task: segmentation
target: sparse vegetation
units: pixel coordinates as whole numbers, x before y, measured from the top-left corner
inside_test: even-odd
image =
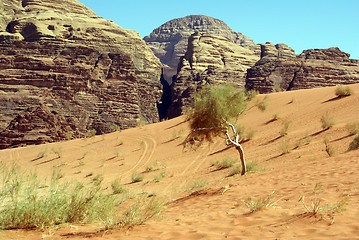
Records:
[[[133,183],[140,182],[144,180],[144,175],[136,172],[133,172],[131,178]]]
[[[304,136],[304,144],[307,145],[311,142],[312,138],[307,131],[305,138]]]
[[[323,130],[327,130],[331,128],[331,127],[335,125],[335,122],[332,116],[327,112],[326,114],[322,116],[321,121]]]
[[[272,121],[275,121],[279,119],[279,113],[275,112],[277,113],[274,113],[273,116]]]
[[[116,124],[112,124],[110,127],[111,131],[115,132],[116,131],[121,131],[121,127]]]
[[[250,101],[254,99],[259,93],[257,90],[252,89],[252,90],[247,91],[246,94],[247,100]]]
[[[281,199],[275,200],[274,199],[275,195],[275,191],[274,191],[267,196],[256,200],[251,197],[249,197],[242,202],[249,208],[250,212],[254,212],[262,210],[265,208],[272,207]]]
[[[73,137],[73,132],[66,132],[64,135],[66,139],[67,140],[71,140]]]
[[[328,138],[324,138],[324,140],[323,141],[326,147],[326,151],[329,157],[333,157],[335,153],[335,151],[334,147],[330,144],[329,145],[329,141]]]
[[[140,148],[143,149],[144,149],[146,145],[145,141],[141,141],[140,144]]]
[[[198,180],[195,180],[191,183],[187,189],[189,191],[191,191],[199,189],[204,187],[208,185],[208,182],[204,180],[196,179]]]
[[[137,124],[137,127],[143,128],[147,123],[145,119],[141,118],[136,120]]]
[[[121,194],[129,191],[124,188],[120,186],[120,179],[116,178],[118,179],[116,179],[111,183],[111,187],[113,192],[113,194]]]
[[[160,200],[154,196],[150,198],[143,198],[137,199],[137,201],[131,205],[128,209],[124,211],[122,215],[117,221],[113,222],[108,222],[106,229],[123,228],[131,228],[137,225],[140,225],[152,218],[157,218],[161,216],[161,214],[165,208],[165,202]]]
[[[57,158],[61,158],[63,154],[62,148],[60,147],[56,147],[51,150],[56,154]]]
[[[348,131],[350,135],[355,135],[359,133],[359,122],[350,122],[346,124],[346,128]]]
[[[152,165],[147,165],[146,168],[146,170],[144,171],[149,172],[154,170],[154,166]]]
[[[291,145],[289,140],[285,139],[284,139],[280,145],[280,149],[282,153],[282,154],[286,154],[291,152],[293,149],[293,147]]]
[[[357,134],[356,134],[349,146],[349,150],[355,150],[359,148],[359,133]]]
[[[218,160],[211,163],[211,166],[215,166],[218,170],[229,168],[233,166],[236,162],[236,160],[232,158],[228,157],[227,157],[222,160],[223,161],[218,161]]]
[[[311,214],[316,215],[319,213],[325,213],[331,215],[335,213],[342,212],[347,210],[347,198],[342,198],[334,204],[330,203],[323,205],[323,199],[320,198],[319,195],[322,191],[322,184],[317,182],[313,189],[311,198],[310,199],[310,205],[309,207],[305,201],[305,196],[303,195],[300,196],[299,201],[301,201],[303,205],[306,210],[306,212]],[[334,220],[333,218],[332,222],[332,224]]]
[[[335,92],[336,96],[340,98],[340,97],[344,97],[352,95],[353,93],[352,89],[348,86],[338,85],[335,90]]]
[[[288,134],[289,126],[290,128],[291,121],[287,120],[284,120],[282,123],[282,128],[280,132],[280,136],[284,136]]]
[[[38,154],[37,156],[39,160],[40,159],[46,157],[48,153],[47,149],[43,149],[45,150],[41,150]]]
[[[257,163],[253,161],[254,162],[249,162],[247,165],[247,173],[261,172],[265,170],[264,168],[259,167]],[[238,164],[234,166],[230,169],[229,176],[232,176],[237,175],[241,173],[241,166],[242,165]]]
[[[66,183],[61,183],[56,173],[54,173],[49,184],[39,180],[36,174],[32,173],[26,174],[20,171],[18,167],[14,166],[10,168],[3,166],[0,178],[0,229],[31,229],[35,228],[42,229],[53,226],[66,223],[81,223],[86,222],[101,221],[111,216],[115,213],[115,207],[116,203],[115,198],[103,192],[101,186],[92,184],[87,186],[81,183],[74,182]]]
[[[87,135],[88,137],[92,137],[96,135],[97,133],[98,132],[94,129],[90,129],[92,130],[88,130]]]
[[[266,111],[268,107],[269,96],[267,95],[261,100],[263,101],[261,101],[256,104],[259,110],[260,109],[262,111]]]

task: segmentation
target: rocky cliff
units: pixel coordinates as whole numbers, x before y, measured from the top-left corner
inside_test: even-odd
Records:
[[[167,81],[171,82],[172,76],[176,74],[178,65],[182,56],[186,53],[187,49],[188,37],[196,32],[207,33],[225,38],[231,42],[250,50],[259,50],[258,46],[254,44],[252,40],[241,33],[235,32],[231,29],[222,21],[211,17],[200,15],[191,15],[183,18],[179,18],[167,22],[156,29],[148,36],[144,38],[147,44],[161,61],[164,66],[164,76]]]
[[[0,6],[0,148],[18,146],[24,143],[35,143],[56,141],[68,137],[84,137],[89,130],[95,129],[99,134],[135,126],[138,119],[142,118],[150,122],[156,122],[159,118],[156,106],[162,96],[162,87],[160,83],[161,64],[137,33],[120,27],[112,22],[98,17],[94,12],[75,0],[2,0]]]
[[[180,59],[180,63],[178,67],[178,71],[171,86],[171,90],[172,102],[168,110],[168,117],[172,118],[180,115],[184,113],[186,108],[191,104],[193,95],[197,89],[207,84],[219,84],[223,82],[232,83],[240,87],[244,87],[247,69],[253,66],[261,58],[256,50],[252,50],[234,43],[226,38],[216,35],[196,32],[188,38],[188,47],[185,56]]]
[[[346,84],[359,83],[359,60],[349,59],[350,55],[341,51],[336,47],[325,49],[312,49],[303,51],[300,55],[296,56],[290,51],[284,49],[277,45],[274,47],[271,43],[263,44],[262,48],[278,49],[278,51],[270,51],[262,52],[261,60],[256,63],[256,65],[248,70],[246,82],[246,87],[250,89],[255,89],[262,93],[272,92],[276,90],[282,90],[280,91],[319,87],[332,86],[340,84]]]

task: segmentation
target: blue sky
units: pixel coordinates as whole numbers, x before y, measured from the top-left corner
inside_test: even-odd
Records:
[[[169,20],[186,16],[199,14],[213,17],[225,21],[235,32],[240,32],[249,37],[256,43],[272,42],[273,44],[284,43],[293,48],[298,55],[305,49],[318,48],[327,48],[335,46],[350,54],[352,59],[359,59],[359,0],[215,0],[183,0],[179,1],[161,0],[79,0],[98,14],[97,15],[106,19],[112,20],[123,28],[135,30],[143,37],[149,35],[153,30]]]

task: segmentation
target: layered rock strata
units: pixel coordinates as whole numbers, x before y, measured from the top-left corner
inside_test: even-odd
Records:
[[[303,51],[303,53],[297,56],[290,54],[287,50],[283,53],[279,54],[266,53],[262,54],[261,60],[257,62],[255,66],[249,69],[247,74],[246,85],[247,89],[255,89],[262,93],[267,93],[280,90],[281,91],[330,86],[359,83],[359,61],[351,59],[349,54],[341,51],[336,47],[326,49],[312,49]],[[261,47],[274,49],[272,44],[268,43]],[[280,53],[280,46],[276,45],[279,53]]]
[[[188,47],[185,56],[181,58],[177,73],[171,86],[172,103],[168,110],[168,117],[170,118],[178,116],[184,113],[186,108],[191,104],[193,96],[196,90],[204,85],[209,84],[232,83],[239,87],[244,87],[247,69],[253,66],[260,58],[259,54],[255,50],[251,50],[234,43],[223,37],[217,35],[195,32],[188,40]]]
[[[229,28],[227,24],[220,20],[211,17],[200,15],[191,15],[183,18],[174,19],[165,23],[156,29],[148,36],[144,38],[147,44],[161,61],[164,66],[164,77],[167,81],[171,82],[172,77],[177,73],[177,68],[181,57],[186,53],[187,49],[188,37],[196,32],[207,33],[218,36],[223,37],[231,42],[243,47],[247,49],[259,51],[259,47],[253,43],[251,39],[238,32],[235,32]]]
[[[160,81],[161,64],[137,33],[120,27],[112,22],[98,17],[94,12],[75,0],[5,0],[1,2],[0,30],[0,148],[16,146],[26,143],[49,142],[62,139],[66,136],[83,137],[90,130],[95,129],[99,134],[135,126],[138,119],[142,118],[149,122],[157,122],[159,118],[156,104],[161,100],[162,88]],[[54,112],[61,132],[51,130],[50,125],[41,123],[42,132],[36,130],[39,126],[31,124],[24,128],[23,123],[15,125],[16,119],[34,119],[30,116],[38,116],[39,106],[50,117]],[[27,134],[32,136],[28,142]],[[44,118],[52,121],[53,117]]]

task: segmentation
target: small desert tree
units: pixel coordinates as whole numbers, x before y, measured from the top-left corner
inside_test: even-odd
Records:
[[[227,145],[230,145],[236,148],[240,155],[242,170],[241,174],[244,175],[246,171],[246,166],[243,148],[240,143],[241,138],[239,128],[237,124],[239,118],[246,109],[248,99],[244,90],[239,90],[233,86],[229,85],[211,85],[203,88],[195,94],[192,106],[188,112],[188,119],[190,122],[190,128],[191,130],[185,141],[185,144],[198,147],[200,145],[205,141],[212,141],[212,137],[221,136],[226,140]]]

